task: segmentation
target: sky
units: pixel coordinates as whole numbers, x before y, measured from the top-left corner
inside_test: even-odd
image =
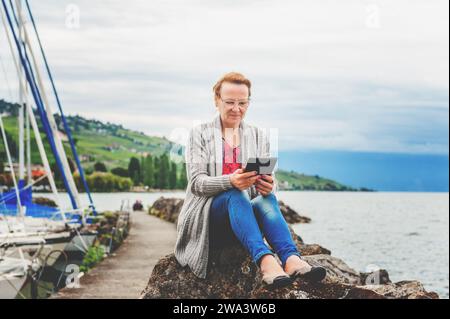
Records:
[[[165,136],[182,143],[183,133],[195,123],[211,120],[215,115],[212,87],[223,74],[230,71],[240,71],[252,81],[252,101],[245,119],[249,123],[278,131],[278,150],[318,150],[449,155],[449,2],[445,0],[401,0],[391,1],[359,0],[270,1],[264,0],[199,0],[145,1],[29,0],[59,89],[65,112],[117,123],[150,135]],[[3,29],[0,29],[0,99],[17,100],[17,80]]]

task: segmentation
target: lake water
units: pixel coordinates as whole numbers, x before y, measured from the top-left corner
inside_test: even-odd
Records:
[[[317,243],[331,250],[333,255],[342,259],[357,271],[364,271],[373,264],[388,270],[392,281],[396,281],[417,279],[423,283],[428,290],[436,291],[444,298],[449,298],[449,193],[393,193],[313,192],[279,192],[276,196],[301,214],[312,218],[312,223],[295,225],[293,229],[308,243]],[[167,192],[162,193],[116,193],[110,194],[94,193],[93,198],[99,210],[114,210],[119,208],[122,199],[129,199],[131,203],[138,199],[148,206],[161,196],[184,198],[184,192]],[[68,203],[67,197],[62,194],[64,201]],[[85,195],[82,200],[87,202]]]

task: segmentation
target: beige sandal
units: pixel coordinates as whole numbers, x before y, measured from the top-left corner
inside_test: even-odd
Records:
[[[294,270],[293,274],[289,274],[291,278],[302,278],[309,281],[314,282],[319,282],[326,278],[326,269],[322,267],[318,266],[313,266],[310,270],[305,272],[304,270],[305,266],[299,269]]]
[[[263,283],[268,287],[273,288],[280,288],[288,286],[293,283],[293,278],[287,275],[279,275],[277,276],[264,276],[262,279]]]

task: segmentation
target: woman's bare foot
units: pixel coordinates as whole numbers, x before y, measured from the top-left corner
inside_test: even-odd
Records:
[[[269,254],[265,255],[261,258],[260,266],[260,269],[264,277],[265,276],[269,277],[284,276],[282,275],[287,276],[287,275],[283,270],[283,269],[273,255]]]
[[[292,275],[295,271],[300,270],[300,273],[304,274],[310,271],[312,267],[298,256],[296,255],[292,255],[288,257],[288,258],[285,265],[285,269],[284,269],[287,274]]]

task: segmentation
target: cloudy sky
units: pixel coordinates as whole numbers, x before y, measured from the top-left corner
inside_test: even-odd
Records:
[[[168,0],[93,1],[29,0],[35,14],[66,112],[117,123],[148,134],[178,138],[177,132],[199,121],[207,121],[215,115],[212,87],[221,75],[230,71],[241,71],[253,81],[253,100],[245,120],[258,126],[278,129],[280,150],[333,150],[449,154],[449,2],[445,0],[399,0],[393,1],[345,0],[276,1],[258,0]],[[2,27],[0,31],[0,56],[2,64],[0,79],[0,96],[8,100],[17,100],[16,78]]]

